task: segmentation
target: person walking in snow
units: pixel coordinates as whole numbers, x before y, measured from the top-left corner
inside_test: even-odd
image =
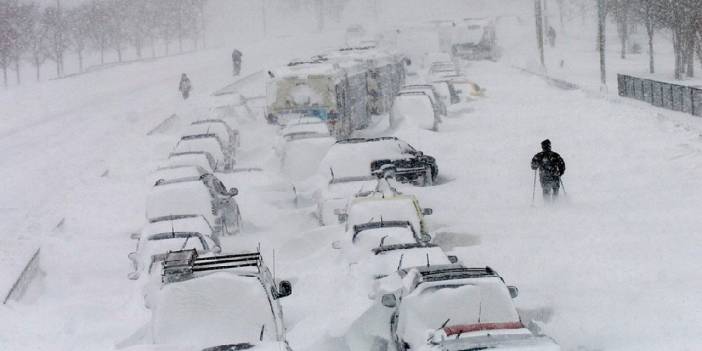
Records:
[[[551,144],[550,140],[546,139],[541,144],[543,151],[538,153],[532,158],[531,167],[535,172],[538,168],[543,194],[544,200],[554,200],[558,195],[561,184],[561,177],[564,173],[566,168],[565,163],[561,156],[557,153],[551,150]]]
[[[243,55],[238,49],[234,49],[232,53],[233,71],[233,75],[237,77],[240,73],[241,67],[241,59]]]
[[[555,29],[551,26],[550,25],[547,32],[548,42],[549,40],[549,45],[553,48],[555,47],[556,39],[557,36],[556,33]]]
[[[186,74],[184,73],[183,72],[179,85],[179,90],[181,93],[183,97],[183,99],[187,99],[189,96],[191,89],[192,91],[192,86],[190,81]]]

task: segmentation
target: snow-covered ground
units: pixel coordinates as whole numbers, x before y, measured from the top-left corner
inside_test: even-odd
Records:
[[[623,350],[698,349],[702,341],[696,327],[702,324],[702,304],[696,294],[702,286],[702,275],[696,267],[701,187],[702,128],[674,122],[650,107],[578,91],[562,91],[503,63],[479,62],[467,66],[463,71],[487,90],[486,96],[472,103],[469,109],[447,117],[437,133],[405,126],[389,131],[385,120],[359,135],[394,134],[437,159],[441,172],[437,186],[411,189],[425,206],[435,209],[428,226],[441,245],[468,264],[489,265],[521,290],[515,302],[524,319],[534,319],[567,350]],[[4,118],[0,130],[0,164],[4,173],[0,210],[3,254],[14,255],[13,245],[41,246],[44,277],[24,300],[0,306],[0,350],[112,350],[149,320],[138,286],[125,278],[131,267],[126,256],[135,246],[129,235],[143,224],[147,174],[174,144],[182,122],[205,115],[209,108],[232,100],[233,96],[213,97],[208,94],[231,82],[227,48],[136,64],[44,84],[41,88],[12,90],[0,98]],[[223,248],[252,247],[260,243],[269,262],[275,249],[277,276],[293,282],[293,295],[282,300],[291,347],[296,350],[344,350],[364,342],[357,337],[370,313],[368,291],[330,245],[344,236],[339,226],[319,227],[304,193],[295,200],[291,181],[279,177],[273,145],[277,131],[258,116],[238,120],[242,138],[239,165],[264,167],[264,175],[221,175],[227,186],[239,186],[238,198],[245,224],[241,235],[224,239]],[[272,40],[245,48],[244,73],[253,73],[291,58],[309,55],[337,43],[340,36],[334,34]],[[533,174],[528,163],[544,138],[549,138],[568,166],[564,181],[567,194],[555,205],[542,204],[538,192],[532,207]],[[177,82],[181,72],[187,72],[195,88],[193,97],[184,102],[176,92]],[[174,112],[181,121],[165,133],[146,137],[146,133]],[[247,96],[261,95],[263,75],[238,88]],[[14,273],[0,269],[0,280],[14,280]]]

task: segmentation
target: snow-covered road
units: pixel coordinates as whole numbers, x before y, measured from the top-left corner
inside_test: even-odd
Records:
[[[436,210],[429,223],[438,240],[469,264],[490,265],[521,290],[516,303],[525,316],[543,321],[543,329],[568,350],[630,350],[697,349],[702,343],[695,326],[702,325],[702,305],[696,295],[702,286],[702,274],[696,266],[700,228],[702,140],[700,131],[679,126],[650,108],[575,91],[565,92],[499,63],[475,63],[464,71],[487,90],[487,96],[471,104],[471,111],[446,118],[438,133],[401,127],[393,133],[438,159],[443,182],[431,188],[412,188],[425,206]],[[0,350],[110,350],[149,319],[136,287],[125,277],[130,268],[126,256],[134,247],[127,233],[138,229],[143,220],[144,177],[174,144],[176,135],[144,136],[147,131],[173,112],[192,119],[228,97],[212,98],[208,94],[230,82],[226,49],[150,62],[49,83],[38,97],[35,92],[14,92],[10,98],[22,102],[2,112],[13,117],[0,131],[0,166],[5,176],[0,205],[0,228],[10,244],[20,241],[43,245],[42,267],[47,275],[30,299],[0,307]],[[277,274],[293,282],[294,295],[283,300],[292,348],[298,350],[344,349],[349,327],[371,302],[329,245],[342,235],[339,227],[318,228],[303,200],[297,208],[282,178],[277,188],[262,188],[225,174],[227,186],[238,186],[245,227],[241,236],[225,240],[230,247],[261,244],[267,251],[276,250]],[[564,179],[567,195],[557,205],[531,204],[533,175],[528,163],[543,139],[548,137],[569,166]],[[276,171],[272,144],[276,131],[261,120],[241,122],[242,143],[241,164]],[[331,36],[293,45],[282,39],[275,51],[288,54],[271,58],[272,47],[252,46],[250,73],[295,56],[308,55],[334,42]],[[181,70],[188,72],[195,87],[195,96],[183,103],[174,91]],[[246,94],[261,95],[262,85],[255,82],[246,86]],[[90,104],[79,98],[62,99],[63,95],[91,94]],[[31,104],[39,100],[48,105],[43,112]],[[62,229],[53,228],[61,218],[67,218]],[[372,132],[383,132],[382,121]],[[112,90],[100,85],[111,81]]]

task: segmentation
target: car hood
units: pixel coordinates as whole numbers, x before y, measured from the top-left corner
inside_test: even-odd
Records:
[[[452,339],[446,340],[438,344],[430,345],[426,348],[422,348],[423,351],[427,351],[431,350],[454,351],[493,349],[503,351],[559,351],[560,347],[554,340],[546,336],[536,336],[532,334],[526,329],[519,329],[519,332],[515,333],[500,334],[499,331],[490,331],[490,333],[483,333],[482,335],[468,336],[464,336],[456,340]]]

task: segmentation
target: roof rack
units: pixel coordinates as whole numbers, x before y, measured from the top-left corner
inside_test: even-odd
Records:
[[[167,253],[163,263],[162,283],[169,283],[182,281],[190,279],[198,272],[206,272],[220,270],[225,270],[250,267],[255,267],[256,272],[260,272],[260,268],[262,264],[262,260],[260,252],[247,253],[243,254],[224,255],[199,258],[196,249],[187,249],[189,250],[172,251]]]

